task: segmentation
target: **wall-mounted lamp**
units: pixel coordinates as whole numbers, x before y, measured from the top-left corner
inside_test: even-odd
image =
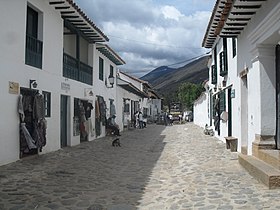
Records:
[[[29,80],[29,86],[30,90],[32,88],[37,88],[38,85],[36,80]]]
[[[115,81],[115,77],[114,79],[113,75],[109,75],[108,79],[109,83],[111,86],[106,86],[109,88],[113,88],[114,83]]]

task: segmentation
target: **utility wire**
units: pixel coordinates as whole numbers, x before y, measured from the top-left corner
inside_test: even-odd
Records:
[[[188,62],[196,59],[206,55],[210,53],[212,51],[210,51],[204,54],[198,55],[200,56],[193,57],[189,59],[179,62],[167,65],[162,65],[168,67],[169,67],[180,64]],[[153,70],[150,70],[137,70],[121,68],[121,70],[127,70],[123,72],[126,73],[131,74],[138,73],[149,72]],[[159,65],[158,67],[154,67],[153,71],[155,69],[159,67],[160,67]],[[165,71],[165,69],[161,70],[158,72],[162,71]]]
[[[146,42],[137,40],[128,39],[112,35],[107,35],[107,36],[123,40],[131,42],[135,42],[134,43],[136,42],[142,44],[151,45],[158,46],[169,47],[183,49],[201,49],[197,47],[183,47],[172,45],[164,45],[150,42]]]

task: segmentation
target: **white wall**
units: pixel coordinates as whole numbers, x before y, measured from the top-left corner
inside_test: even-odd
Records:
[[[279,19],[280,21],[280,2],[276,1],[270,1],[265,3],[252,19],[246,28],[239,37],[238,46],[238,64],[237,69],[239,72],[248,67],[248,136],[249,154],[252,154],[252,143],[255,139],[255,135],[267,135],[271,136],[275,135],[276,126],[275,81],[275,46],[280,40],[279,34],[280,26]]]
[[[208,93],[204,92],[203,92],[199,98],[195,101],[193,109],[193,120],[194,124],[198,125],[199,126],[204,128],[206,124],[209,126],[208,108],[208,102],[209,98],[208,97]]]
[[[19,86],[29,88],[29,79],[36,79],[38,84],[39,91],[47,91],[52,93],[52,106],[56,106],[57,101],[59,94],[59,87],[57,83],[62,71],[62,21],[60,15],[49,6],[48,2],[31,0],[30,4],[43,13],[43,40],[44,45],[43,50],[43,65],[42,69],[38,69],[25,64],[25,48],[26,14],[27,2],[23,0],[5,1],[1,3],[0,12],[0,26],[6,29],[1,31],[0,36],[0,46],[1,50],[0,55],[0,68],[3,73],[0,80],[1,96],[4,103],[0,108],[1,112],[6,115],[2,117],[7,120],[1,122],[0,127],[1,138],[0,141],[0,165],[2,165],[19,159],[19,120],[17,112],[18,94],[9,94],[8,83],[10,81],[19,83]],[[52,117],[47,119],[48,123],[47,138],[47,144],[42,151],[46,152],[51,151],[59,148],[59,144],[54,139],[60,139],[59,133],[56,131],[59,126],[59,120],[56,119],[60,114],[59,110],[52,109]],[[5,17],[9,17],[12,10],[13,12],[13,18],[10,19],[8,25]]]
[[[122,112],[119,112],[118,107],[121,100],[117,100],[116,93],[117,95],[116,74],[117,70],[117,66],[111,61],[96,49],[96,47],[94,44],[93,49],[94,47],[93,60],[94,60],[93,65],[93,70],[94,68],[93,75],[93,81],[94,91],[95,101],[96,99],[97,94],[98,95],[103,97],[106,103],[108,109],[107,110],[107,118],[109,118],[109,109],[110,103],[109,99],[113,99],[116,109],[116,123],[120,125],[121,128],[122,126],[122,120],[121,116]],[[104,64],[104,79],[103,81],[99,79],[99,57],[103,58]],[[108,88],[112,85],[109,84],[108,78],[110,74],[110,66],[111,64],[114,68],[114,72],[115,82],[113,86],[113,88]],[[98,138],[106,136],[105,135],[105,126],[102,126],[102,130],[101,134]],[[107,87],[105,84],[105,80],[107,80]],[[94,115],[93,119],[95,119],[95,113]],[[95,125],[95,121],[94,124],[92,125]]]
[[[18,83],[20,87],[29,88],[29,80],[34,78],[37,82],[39,92],[46,91],[51,92],[51,117],[46,118],[47,122],[47,143],[42,153],[46,153],[60,149],[60,99],[61,95],[65,95],[69,97],[68,128],[68,145],[72,146],[80,143],[80,136],[73,136],[74,98],[77,98],[94,101],[96,94],[105,95],[109,98],[115,98],[116,94],[113,89],[108,90],[104,87],[95,86],[96,90],[94,96],[85,96],[85,89],[94,87],[80,82],[62,77],[63,63],[63,43],[67,45],[68,42],[63,40],[63,21],[59,12],[49,5],[49,1],[39,0],[28,0],[30,5],[42,12],[43,18],[42,36],[43,46],[43,63],[42,70],[25,64],[25,41],[27,0],[14,0],[12,1],[5,1],[1,3],[0,12],[0,26],[6,30],[1,30],[0,35],[0,67],[2,74],[0,80],[0,95],[3,102],[0,108],[0,112],[3,113],[3,119],[0,123],[0,131],[1,135],[0,142],[0,165],[6,164],[15,161],[19,159],[19,119],[17,109],[18,98],[19,94],[9,94],[9,81]],[[93,46],[89,45],[88,58],[89,61],[93,62],[94,50]],[[13,10],[13,18],[9,19],[9,24],[7,24],[6,16],[8,18]],[[69,89],[63,89],[61,85],[63,83],[67,84]],[[93,110],[92,120],[95,117]],[[95,82],[97,86],[100,83]],[[94,72],[97,71],[95,66]],[[105,69],[108,67],[106,63]]]

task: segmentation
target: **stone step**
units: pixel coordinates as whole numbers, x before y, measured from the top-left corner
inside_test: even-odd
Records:
[[[280,170],[280,150],[261,150],[263,149],[259,150],[257,154],[253,155],[255,156],[259,159],[267,163],[277,169]]]
[[[244,155],[239,153],[238,158],[239,162],[249,173],[252,176],[266,185],[270,189],[280,188],[280,170],[277,169],[268,164],[261,160],[253,156]]]

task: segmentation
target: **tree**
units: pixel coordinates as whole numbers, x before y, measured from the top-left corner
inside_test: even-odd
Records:
[[[192,110],[193,108],[194,101],[199,97],[204,90],[202,84],[195,84],[187,82],[182,84],[179,87],[178,93],[178,97],[180,101],[188,110]]]

